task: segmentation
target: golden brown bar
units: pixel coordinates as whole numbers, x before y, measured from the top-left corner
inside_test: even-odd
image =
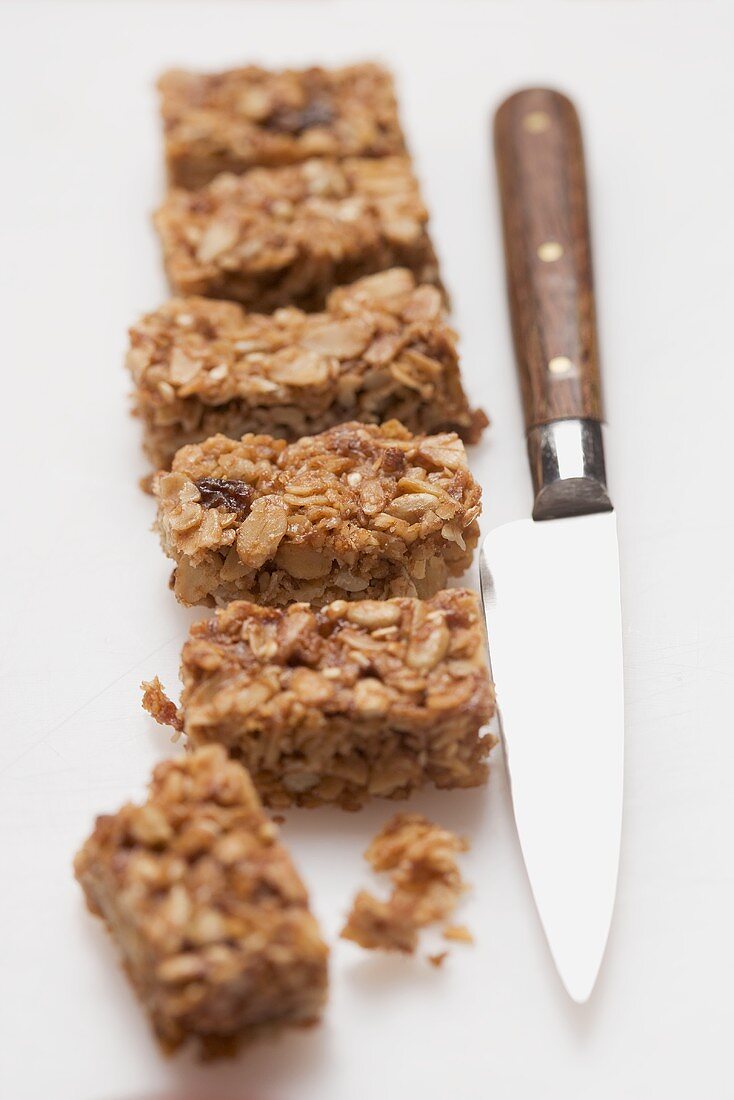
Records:
[[[391,267],[408,267],[418,282],[440,285],[436,258],[427,229],[428,215],[407,157],[395,156],[378,159],[313,160],[283,168],[257,168],[241,176],[224,173],[196,192],[172,189],[154,219],[161,239],[168,278],[175,293],[237,300],[250,309],[267,312],[288,304],[311,310],[322,309],[329,292],[336,286]]]
[[[203,186],[222,171],[241,173],[257,166],[282,166],[318,156],[343,157],[381,157],[405,152],[392,78],[384,68],[369,62],[331,70],[315,67],[302,70],[269,71],[254,65],[217,73],[205,74],[174,70],[164,73],[159,81],[168,175],[172,185],[193,189]]]
[[[159,765],[154,771],[148,799],[142,806],[126,804],[115,815],[98,817],[94,831],[75,858],[75,870],[91,911],[104,919],[120,951],[125,968],[164,1048],[173,1049],[188,1041],[196,1041],[207,1056],[228,1052],[262,1032],[290,1025],[305,1026],[317,1022],[326,997],[328,952],[308,907],[308,895],[286,851],[277,841],[277,828],[263,812],[247,772],[218,746],[211,746]]]
[[[482,730],[495,711],[477,595],[467,590],[449,589],[426,601],[409,598],[333,603],[316,612],[303,603],[280,610],[237,600],[211,618],[193,625],[182,653],[180,713],[164,698],[157,683],[146,685],[146,706],[160,722],[182,727],[190,747],[219,742],[248,768],[259,793],[269,807],[335,802],[354,810],[372,796],[404,797],[428,782],[442,788],[463,788],[483,784],[488,774],[487,757],[495,738]]]
[[[157,469],[168,468],[177,449],[220,433],[237,439],[247,432],[262,432],[291,441],[352,419],[371,424],[397,417],[412,432],[457,431],[466,442],[476,442],[488,420],[481,411],[471,409],[461,383],[455,333],[447,323],[439,290],[429,285],[417,286],[410,271],[393,268],[331,292],[325,312],[308,314],[294,308],[280,309],[274,315],[248,314],[239,305],[197,297],[173,299],[132,327],[127,362],[135,383],[135,411],[143,423],[145,451]]]
[[[220,435],[177,452],[171,472],[154,478],[154,491],[158,499],[157,527],[164,550],[176,563],[171,586],[183,604],[223,604],[238,598],[279,606],[298,601],[322,605],[337,599],[381,599],[391,596],[433,596],[451,576],[461,575],[470,564],[478,536],[481,491],[468,470],[463,443],[454,433],[415,437],[395,420],[379,426],[348,423],[288,445],[271,437],[247,435],[237,442]]]

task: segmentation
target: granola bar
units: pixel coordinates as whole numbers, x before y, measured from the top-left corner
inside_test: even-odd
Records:
[[[161,723],[183,728],[191,748],[216,742],[244,763],[266,805],[276,807],[337,802],[345,809],[356,809],[371,796],[404,797],[427,782],[442,788],[471,787],[485,782],[488,771],[486,759],[495,739],[481,730],[495,711],[476,594],[451,588],[426,601],[408,598],[333,603],[316,612],[303,603],[280,610],[237,600],[208,620],[193,625],[182,653],[181,675],[183,688],[179,713],[163,694],[157,682],[146,685],[144,704]]]
[[[374,872],[390,872],[392,889],[389,899],[384,902],[363,889],[356,896],[341,935],[365,948],[413,953],[417,945],[419,930],[431,924],[445,920],[454,910],[466,888],[455,857],[469,848],[466,840],[430,821],[421,814],[403,814],[394,816],[374,839],[364,855]]]
[[[364,63],[332,70],[315,67],[304,70],[268,71],[255,65],[207,75],[176,70],[164,73],[158,83],[164,127],[166,160],[170,184],[191,189],[201,187],[224,170],[238,174],[257,166],[282,166],[318,156],[343,157],[381,157],[405,152],[391,74],[377,64]]]
[[[75,858],[75,871],[92,912],[104,919],[119,948],[126,969],[164,1048],[172,1050],[191,1039],[208,1055],[227,1052],[261,1032],[289,1025],[305,1026],[318,1020],[326,997],[328,952],[308,907],[308,895],[286,851],[277,841],[277,827],[265,817],[247,772],[218,746],[211,746],[155,767],[147,802],[140,806],[126,804],[115,815],[98,817],[94,831]]]
[[[468,470],[463,443],[454,433],[415,437],[395,420],[379,426],[348,423],[291,444],[266,436],[245,435],[239,442],[220,435],[178,451],[170,473],[159,473],[152,486],[158,498],[157,528],[164,551],[176,562],[171,584],[178,599],[185,604],[224,604],[238,597],[274,606],[303,601],[320,605],[339,599],[431,596],[444,586],[448,576],[461,575],[469,565],[477,541],[481,491]]]
[[[439,285],[437,262],[427,229],[428,215],[407,157],[396,156],[379,159],[311,160],[289,167],[254,169],[240,177],[225,172],[197,192],[173,189],[155,216],[169,281],[177,294],[231,299],[264,313],[289,304],[310,310],[321,309],[331,288],[391,267],[402,266],[412,271],[418,282]]]
[[[467,443],[477,441],[487,421],[482,411],[471,411],[460,378],[455,334],[447,324],[439,291],[430,285],[417,286],[410,271],[393,268],[331,292],[325,313],[308,314],[294,308],[278,310],[274,315],[248,314],[237,304],[194,297],[172,300],[140,320],[131,330],[127,363],[135,382],[135,411],[144,424],[144,449],[157,469],[169,468],[174,453],[185,444],[199,442],[218,432],[237,439],[247,432],[262,432],[291,441],[353,418],[371,424],[395,417],[413,432],[457,431]]]

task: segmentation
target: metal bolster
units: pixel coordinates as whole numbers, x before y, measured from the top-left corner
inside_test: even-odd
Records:
[[[570,419],[552,422],[532,428],[528,434],[527,443],[535,498],[532,519],[541,520],[608,511],[613,507],[607,491],[601,422],[583,419]]]

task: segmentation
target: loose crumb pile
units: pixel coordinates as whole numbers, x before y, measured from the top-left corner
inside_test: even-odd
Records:
[[[365,948],[412,953],[416,950],[420,928],[449,918],[466,888],[456,861],[456,855],[469,849],[468,841],[430,821],[420,814],[401,813],[394,816],[375,838],[364,855],[374,872],[389,872],[393,887],[388,901],[382,901],[363,889],[357,894],[341,936]],[[443,958],[431,957],[433,965],[440,966]]]

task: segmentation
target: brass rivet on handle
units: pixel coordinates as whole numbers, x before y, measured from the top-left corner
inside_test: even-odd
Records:
[[[563,256],[564,252],[563,246],[559,242],[553,241],[546,241],[539,246],[537,250],[537,254],[540,260],[544,262],[553,262],[559,259]]]
[[[542,133],[548,130],[551,124],[550,116],[544,111],[540,110],[530,112],[524,116],[522,123],[524,129],[531,134],[537,134]]]
[[[555,375],[560,375],[569,373],[574,370],[574,364],[571,359],[565,356],[556,356],[549,361],[548,366],[549,372]]]

